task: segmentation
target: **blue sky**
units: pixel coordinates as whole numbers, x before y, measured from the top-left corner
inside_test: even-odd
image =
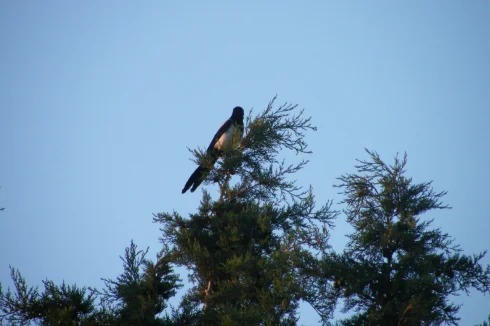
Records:
[[[356,158],[366,158],[365,147],[378,151],[387,162],[398,152],[408,152],[408,173],[417,181],[434,180],[435,190],[448,190],[445,202],[454,208],[428,214],[427,218],[436,218],[435,224],[454,237],[468,255],[490,248],[488,207],[490,120],[490,1],[428,1],[315,1],[307,2],[277,1],[220,2],[180,1],[2,1],[0,5],[0,207],[7,207],[0,215],[0,283],[10,285],[8,264],[20,269],[30,284],[40,284],[44,278],[87,286],[101,286],[100,277],[115,278],[122,268],[118,257],[133,238],[140,247],[150,246],[152,255],[160,248],[158,225],[152,224],[152,213],[177,211],[184,215],[196,211],[201,193],[181,195],[180,190],[195,166],[186,147],[205,147],[235,105],[262,110],[276,93],[279,102],[299,103],[319,128],[306,136],[313,152],[311,162],[299,176],[300,185],[312,185],[318,202],[342,200],[332,186],[340,175],[352,171]],[[463,326],[482,322],[490,312],[490,297],[474,293],[454,299],[464,305],[460,312]],[[340,251],[350,230],[341,215],[333,232],[332,245]],[[314,325],[319,318],[304,304],[300,311],[302,323]]]

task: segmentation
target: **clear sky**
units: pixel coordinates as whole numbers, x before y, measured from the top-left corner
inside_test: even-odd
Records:
[[[20,269],[30,284],[40,284],[44,278],[87,286],[101,286],[100,277],[115,278],[122,270],[119,257],[132,238],[141,247],[151,246],[152,258],[160,246],[158,225],[152,224],[152,213],[178,211],[184,216],[196,210],[202,193],[181,195],[181,189],[195,166],[186,147],[205,147],[235,105],[260,110],[278,93],[278,104],[287,101],[301,105],[319,129],[306,137],[314,153],[298,181],[305,186],[312,185],[319,204],[331,199],[338,203],[341,198],[332,186],[340,175],[352,171],[356,158],[366,158],[364,147],[378,151],[387,162],[398,152],[408,152],[408,174],[418,181],[434,180],[435,190],[448,190],[445,202],[454,208],[426,215],[456,239],[468,255],[490,248],[488,198],[490,177],[490,1],[466,1],[246,1],[24,1],[0,1],[0,207],[7,208],[0,215],[0,283],[11,286],[8,264]],[[455,298],[465,306],[461,309],[462,325],[474,325],[490,315],[490,297],[474,294]],[[341,215],[333,232],[332,245],[339,250],[343,249],[349,229]],[[301,306],[301,323],[315,324],[318,318],[308,305]]]

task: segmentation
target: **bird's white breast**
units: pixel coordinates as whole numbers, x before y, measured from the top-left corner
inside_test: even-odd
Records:
[[[215,148],[219,150],[224,151],[231,149],[233,145],[233,139],[234,137],[238,138],[237,130],[236,126],[232,124],[228,129],[218,140],[215,145]]]

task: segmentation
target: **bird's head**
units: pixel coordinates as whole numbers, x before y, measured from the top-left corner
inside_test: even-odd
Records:
[[[242,107],[238,106],[233,109],[232,118],[233,119],[237,121],[243,120],[244,116],[244,111]]]

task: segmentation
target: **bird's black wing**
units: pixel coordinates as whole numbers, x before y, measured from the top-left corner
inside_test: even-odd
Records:
[[[210,154],[213,152],[214,147],[216,143],[225,132],[231,127],[232,123],[233,123],[231,119],[228,119],[220,128],[215,135],[213,139],[207,149],[207,153]]]
[[[184,194],[190,187],[193,193],[197,188],[204,180],[211,169],[210,167],[202,166],[198,166],[197,168],[187,181],[182,191]],[[233,122],[230,118],[222,125],[215,135],[208,148],[207,152],[212,158],[212,164],[214,165],[220,154],[220,152],[216,149],[214,147],[217,142],[226,131],[231,127]]]

